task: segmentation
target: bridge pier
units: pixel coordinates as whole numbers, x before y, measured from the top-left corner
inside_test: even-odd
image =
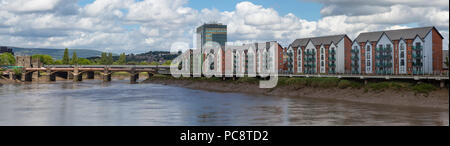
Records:
[[[53,72],[53,75],[50,69],[47,69],[46,73],[48,74],[46,76],[48,77],[48,81],[51,82],[56,81],[56,76]]]
[[[82,75],[83,74],[74,74],[73,77],[73,81],[76,82],[81,82],[83,80]]]
[[[79,71],[79,70],[78,66],[75,66],[74,68],[73,77],[73,81],[76,82],[82,81],[82,75]]]
[[[102,74],[101,73],[103,82],[110,82],[111,80],[112,73],[109,71],[108,66],[107,68],[105,65],[104,70]]]
[[[14,80],[15,78],[15,76],[13,72],[9,72],[9,78],[10,80]]]
[[[73,74],[69,71],[67,71],[67,80],[69,80],[73,79]]]
[[[110,82],[111,80],[111,74],[109,73],[106,73],[102,74],[103,83],[104,82]]]
[[[130,75],[130,83],[132,84],[136,84],[138,79],[139,79],[139,73],[133,72],[131,72]]]

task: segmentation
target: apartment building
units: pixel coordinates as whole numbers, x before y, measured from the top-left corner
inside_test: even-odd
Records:
[[[442,42],[443,38],[442,36],[435,27],[422,27],[416,28],[394,30],[371,32],[362,33],[353,41],[352,48],[348,52],[350,59],[348,63],[351,69],[351,73],[374,74],[384,75],[399,74],[428,74],[437,73],[443,71],[442,64],[442,50]]]
[[[350,66],[346,64],[346,55],[351,48],[351,40],[347,35],[343,34],[344,35],[323,36],[319,37],[303,38],[295,40],[287,49],[288,61],[287,65],[288,73],[292,73],[297,74],[297,73],[312,74],[320,74],[318,73],[326,74],[345,73],[346,69],[350,69]]]

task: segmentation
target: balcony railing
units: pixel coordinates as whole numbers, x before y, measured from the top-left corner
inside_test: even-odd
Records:
[[[336,61],[336,58],[335,57],[331,57],[331,56],[327,59],[330,61]]]
[[[329,67],[336,67],[336,64],[334,63],[329,63]]]
[[[391,52],[392,50],[392,48],[388,47],[390,48],[386,48],[382,51],[388,52]]]
[[[423,50],[423,46],[413,46],[412,49],[414,51],[422,51]]]
[[[359,63],[357,62],[352,61],[351,64],[352,67],[359,67]]]
[[[336,54],[335,50],[332,50],[328,53],[332,54]]]
[[[384,55],[383,58],[383,59],[388,60],[392,60],[392,57],[389,53],[388,55]]]
[[[414,65],[412,66],[419,67],[423,66],[423,63],[421,62],[413,62],[412,64]]]
[[[413,53],[412,56],[413,59],[422,59],[422,55],[420,54]]]
[[[383,48],[376,48],[376,52],[379,52],[383,50]]]

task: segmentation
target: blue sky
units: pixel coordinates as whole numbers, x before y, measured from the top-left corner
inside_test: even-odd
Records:
[[[321,17],[320,13],[320,9],[321,9],[323,5],[319,3],[305,1],[303,0],[282,0],[282,2],[279,0],[188,0],[187,6],[200,10],[206,8],[212,9],[214,8],[220,11],[233,11],[237,3],[245,1],[249,1],[255,4],[261,5],[267,8],[272,8],[279,12],[280,15],[285,15],[289,13],[293,13],[297,16],[307,20],[317,20]],[[78,4],[82,7],[95,1],[93,0],[79,0]]]
[[[206,8],[215,8],[221,11],[233,11],[237,3],[244,1],[249,1],[255,4],[264,6],[266,8],[272,8],[276,10],[281,15],[285,15],[289,13],[292,13],[301,18],[312,21],[312,20],[316,20],[320,19],[321,15],[320,14],[320,10],[323,5],[319,3],[309,2],[301,0],[189,0],[188,6],[200,10]]]

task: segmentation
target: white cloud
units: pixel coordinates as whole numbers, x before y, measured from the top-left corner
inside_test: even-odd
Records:
[[[406,28],[408,24],[414,23],[420,26],[437,26],[445,38],[444,42],[448,43],[448,24],[449,20],[448,1],[421,1],[417,0],[412,5],[409,1],[397,0],[384,0],[376,2],[346,0],[342,1],[328,0],[316,0],[325,5],[320,12],[324,17],[314,21],[305,20],[290,13],[281,16],[274,8],[268,8],[249,2],[243,2],[237,3],[235,9],[231,11],[220,11],[216,9],[207,9],[197,10],[186,6],[189,0],[98,0],[83,7],[78,6],[74,0],[40,0],[38,5],[35,0],[0,0],[0,45],[7,45],[23,47],[76,48],[95,49],[103,51],[124,52],[128,53],[145,52],[151,49],[168,50],[173,43],[180,42],[192,44],[194,29],[203,23],[215,21],[228,25],[228,41],[237,42],[270,41],[275,40],[287,45],[297,38],[306,37],[339,34],[347,34],[352,38],[362,32],[390,29]],[[445,44],[444,49],[449,45]]]

